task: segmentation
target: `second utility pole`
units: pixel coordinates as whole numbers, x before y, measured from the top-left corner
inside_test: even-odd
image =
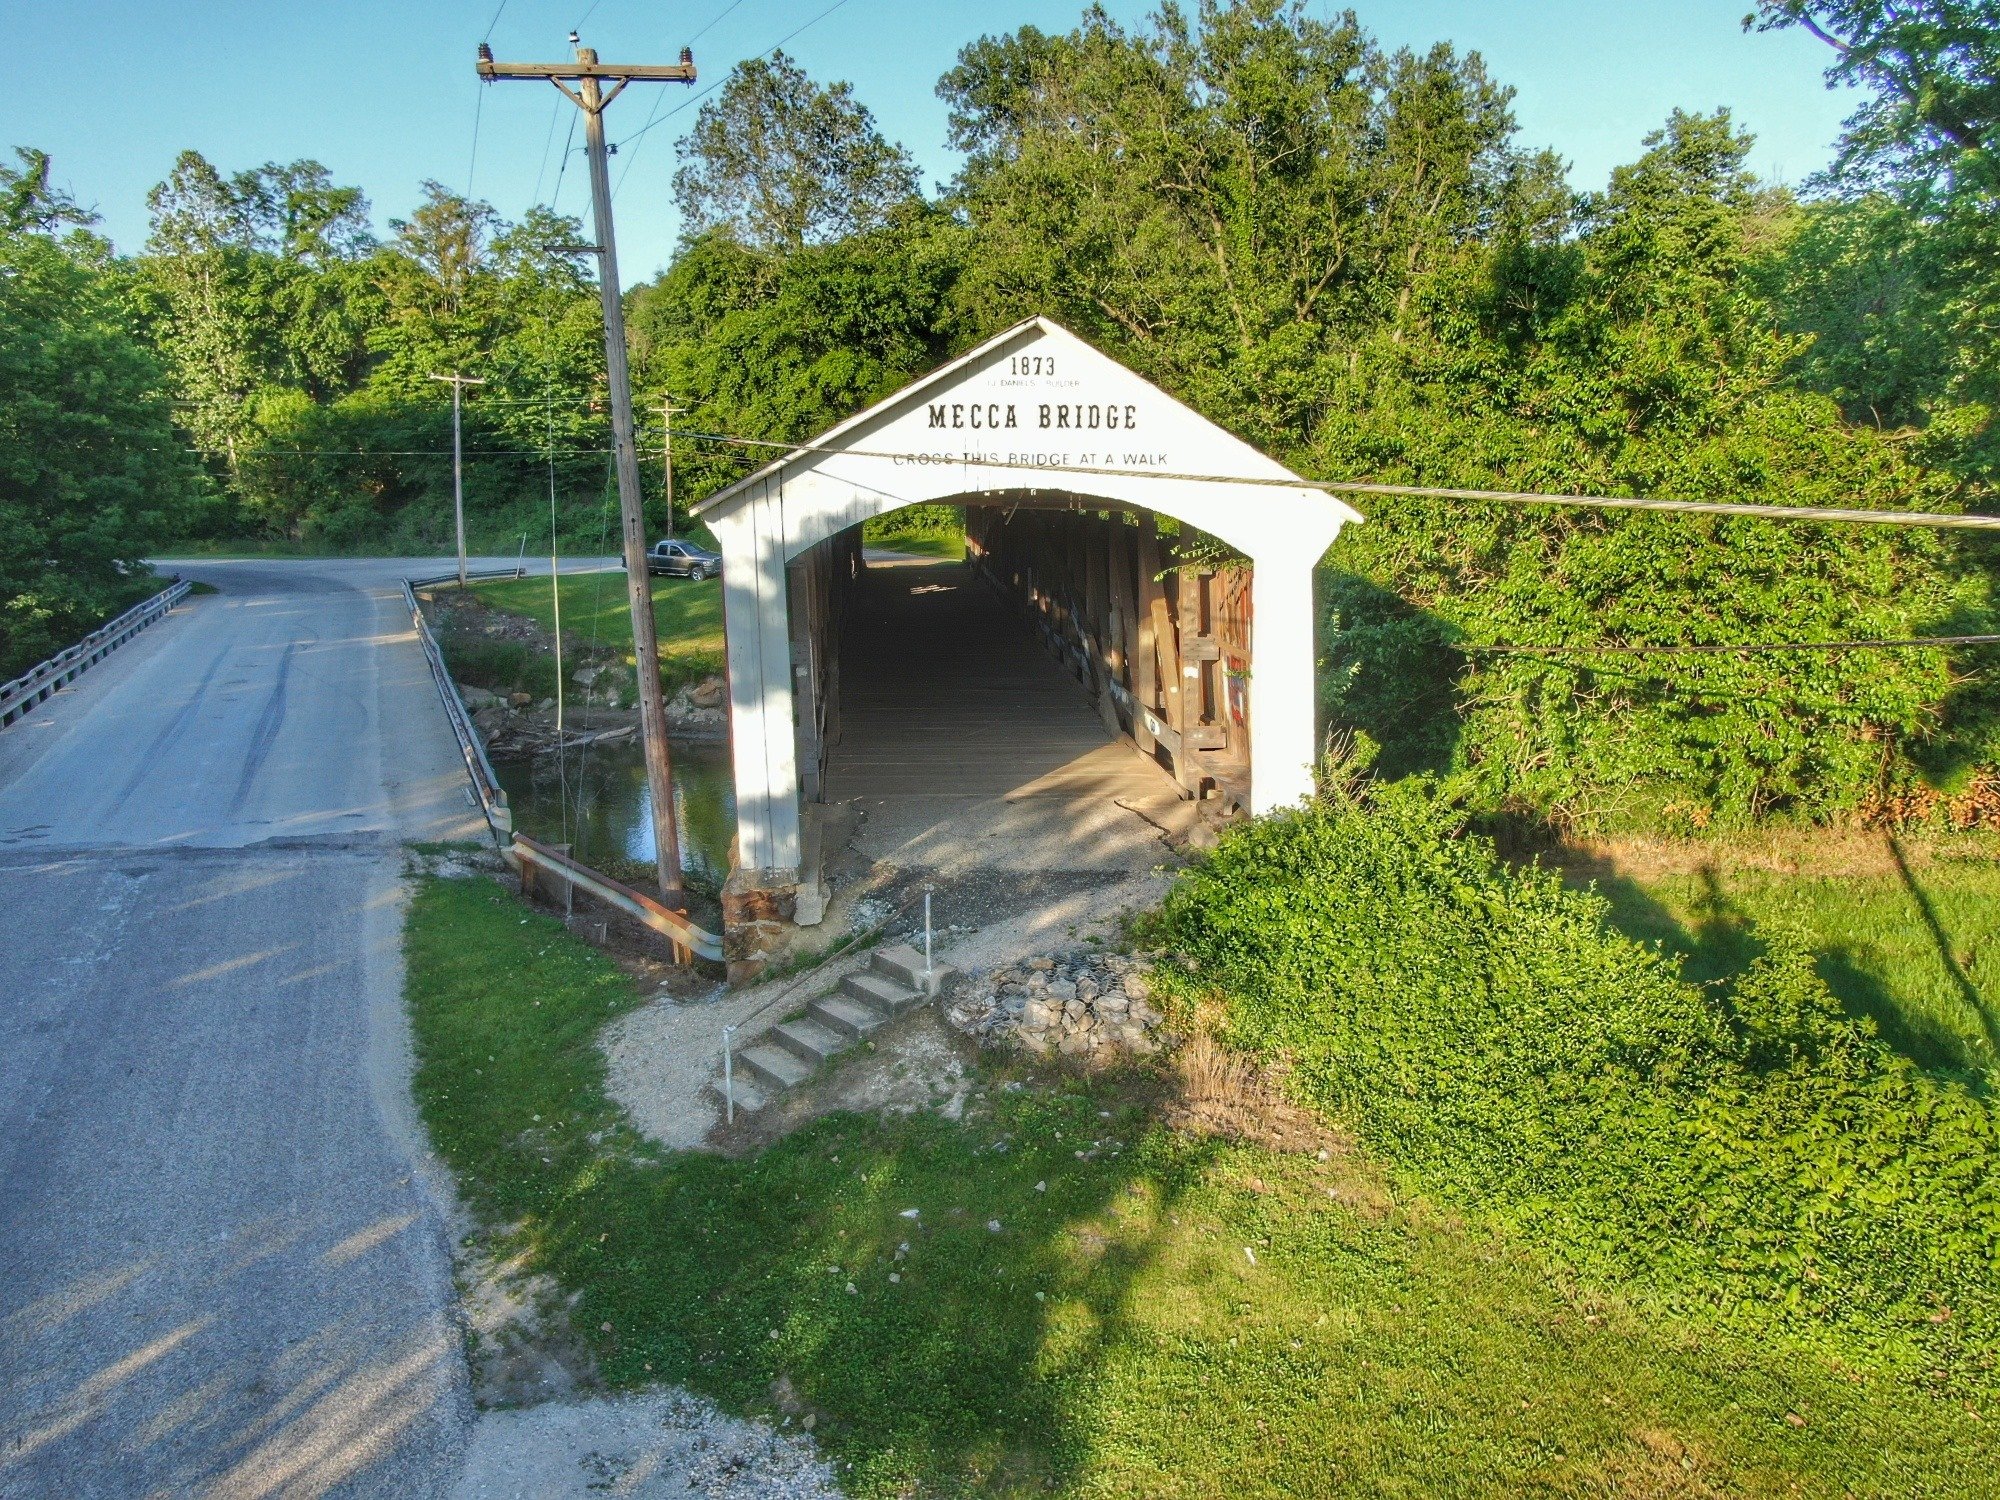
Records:
[[[453,434],[454,490],[458,575],[458,585],[462,591],[467,587],[467,570],[463,494],[461,427],[461,391],[465,385],[483,385],[486,381],[457,374],[445,375],[431,374],[430,379],[451,384],[453,391]]]
[[[673,406],[670,397],[663,395],[661,405],[658,410],[663,420],[663,492],[666,502],[667,536],[670,540],[675,534],[675,517],[673,491],[672,414],[683,409]]]
[[[640,703],[640,726],[656,841],[658,882],[667,905],[680,908],[685,902],[671,783],[669,754],[650,581],[614,234],[603,111],[633,79],[692,83],[697,75],[689,52],[684,49],[678,65],[609,65],[600,63],[594,50],[577,46],[575,64],[496,63],[482,42],[476,67],[480,79],[543,79],[551,82],[584,111],[605,333],[613,445]],[[604,79],[615,80],[608,94],[601,85]]]

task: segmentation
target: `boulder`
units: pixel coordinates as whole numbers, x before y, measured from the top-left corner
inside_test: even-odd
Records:
[[[719,675],[707,679],[693,688],[688,695],[694,707],[702,709],[717,709],[723,704],[727,690],[726,680]]]
[[[509,705],[517,709],[530,707],[534,701],[533,696],[526,692],[515,692],[509,696],[508,701]]]

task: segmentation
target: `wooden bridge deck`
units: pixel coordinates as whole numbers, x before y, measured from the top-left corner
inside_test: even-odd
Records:
[[[1126,800],[1151,804],[1179,792],[1172,779],[1109,733],[1079,686],[1051,659],[1021,621],[963,564],[875,564],[866,569],[851,608],[842,645],[841,736],[829,755],[826,780],[829,799]]]

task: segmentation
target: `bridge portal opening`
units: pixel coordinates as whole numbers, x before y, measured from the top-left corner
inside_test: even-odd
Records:
[[[1150,513],[1095,507],[1085,500],[1052,498],[1038,503],[977,502],[965,508],[967,546],[961,561],[901,555],[838,535],[792,564],[790,584],[802,791],[812,801],[958,800],[1155,796],[1162,790],[1249,807],[1250,569],[1239,562],[1186,563]]]

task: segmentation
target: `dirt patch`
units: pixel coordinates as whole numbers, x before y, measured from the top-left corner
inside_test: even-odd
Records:
[[[551,1276],[526,1271],[520,1258],[497,1259],[484,1247],[460,1249],[458,1273],[474,1399],[481,1408],[511,1408],[572,1397],[599,1389],[601,1382],[592,1351],[575,1332],[570,1316],[575,1298],[565,1296]]]
[[[1590,1467],[1577,1487],[1584,1492],[1629,1500],[1708,1500],[1734,1491],[1734,1487],[1718,1480],[1713,1466],[1699,1450],[1666,1429],[1644,1426],[1633,1433],[1630,1440]]]
[[[758,1115],[740,1117],[735,1125],[719,1124],[709,1136],[709,1145],[730,1155],[751,1155],[827,1114],[843,1111],[894,1115],[934,1108],[947,1119],[961,1119],[978,1081],[976,1049],[926,1004],[882,1026],[866,1040],[832,1060],[815,1076],[775,1097]]]
[[[614,1399],[550,1403],[538,1407],[486,1413],[475,1426],[460,1479],[451,1493],[456,1500],[578,1500],[607,1495],[630,1500],[685,1500],[838,1500],[840,1492],[830,1466],[818,1458],[809,1436],[777,1432],[766,1424],[727,1416],[713,1405],[679,1390]]]
[[[1798,876],[1895,878],[1898,874],[1897,849],[1911,869],[1957,859],[1991,859],[2000,854],[2000,844],[1988,835],[1954,835],[1925,839],[1894,837],[1878,830],[1764,830],[1722,839],[1676,839],[1637,837],[1579,841],[1517,852],[1523,861],[1532,854],[1574,881],[1625,879],[1640,882],[1701,873],[1743,871]]]
[[[1274,1151],[1315,1155],[1325,1161],[1351,1161],[1357,1158],[1353,1140],[1327,1126],[1316,1114],[1291,1102],[1284,1094],[1280,1071],[1259,1066],[1254,1058],[1225,1047],[1207,1034],[1196,1034],[1170,1055],[1165,1074],[1168,1085],[1158,1111],[1166,1124],[1188,1133],[1256,1144]],[[1372,1188],[1365,1196],[1386,1210],[1387,1196]]]
[[[412,876],[429,876],[442,879],[460,879],[478,876],[509,877],[510,873],[503,856],[490,842],[405,847],[405,871]]]
[[[598,1038],[606,1062],[606,1090],[643,1135],[673,1150],[700,1149],[719,1114],[709,1086],[719,1073],[724,1028],[740,1026],[771,997],[760,989],[731,993],[713,983],[704,996],[684,998],[668,993],[612,1022]]]

